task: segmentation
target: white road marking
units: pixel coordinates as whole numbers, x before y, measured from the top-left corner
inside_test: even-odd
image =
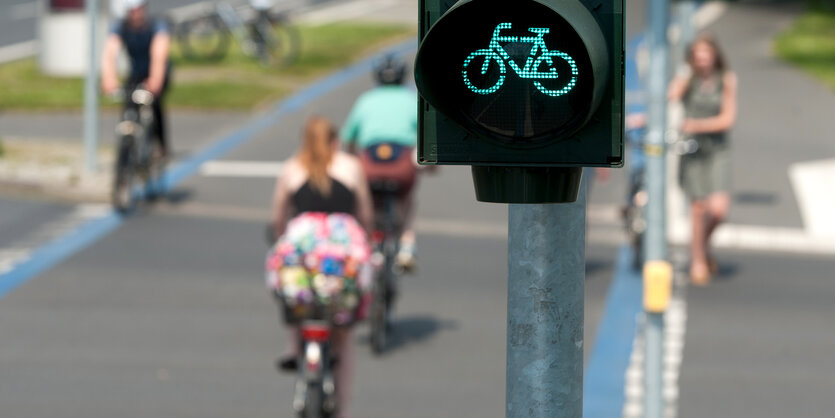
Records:
[[[373,12],[378,12],[396,4],[398,0],[354,0],[346,3],[324,7],[320,9],[307,12],[304,16],[301,16],[299,20],[307,24],[314,25],[320,25],[353,19],[369,14]]]
[[[1,47],[0,48],[0,63],[4,63],[18,60],[32,56],[37,53],[39,46],[38,41],[33,40]]]
[[[726,3],[722,1],[709,1],[701,6],[695,14],[694,17],[694,26],[700,28],[704,28],[714,23],[724,14],[728,7]]]
[[[727,224],[720,227],[712,241],[717,248],[780,252],[796,254],[835,254],[835,240],[829,238],[824,234],[810,234],[800,229],[747,225]],[[679,187],[675,176],[678,158],[671,153],[668,160],[668,237],[673,244],[685,245],[689,243],[690,227],[685,198]],[[281,170],[281,163],[261,161],[227,161],[215,160],[202,164],[200,173],[207,177],[246,178],[275,178]],[[424,225],[427,233],[436,234],[493,237],[506,236],[506,229],[503,225],[498,229],[481,225],[463,225],[455,221],[448,225],[432,221]],[[619,207],[614,205],[589,205],[588,224],[620,227],[622,223]],[[824,193],[819,189],[826,186],[825,179],[835,178],[835,172],[828,176],[822,176],[817,166],[804,166],[797,170],[804,173],[801,177],[808,178],[813,177],[821,181],[815,188],[816,202],[826,200],[835,205],[834,193]],[[622,231],[615,232],[590,229],[588,238],[589,242],[619,244],[625,241]],[[220,211],[227,213],[241,211],[240,207],[234,210],[227,208]],[[822,205],[831,208],[828,212],[824,209],[823,214],[835,212],[835,206]],[[212,211],[202,210],[199,212],[204,215]],[[831,222],[828,218],[819,223]]]
[[[678,402],[680,394],[678,381],[683,360],[683,353],[686,333],[687,307],[685,293],[686,283],[682,280],[683,276],[679,275],[670,305],[664,316],[664,367],[663,376],[664,388],[663,393],[665,405],[665,418],[674,418],[678,417]],[[635,338],[630,363],[625,375],[625,385],[624,389],[625,399],[622,414],[623,418],[643,418],[644,402],[644,326],[643,313],[638,323],[638,331]]]
[[[835,177],[835,160],[826,160],[794,164],[789,170],[789,174],[803,218],[805,227],[809,234],[813,236],[826,236],[835,241],[835,194],[835,185],[833,181]]]
[[[32,1],[33,2],[24,3],[13,5],[9,7],[9,11],[7,16],[12,20],[18,20],[33,19],[38,16],[38,2]]]
[[[209,177],[255,178],[270,178],[275,179],[281,171],[282,164],[278,162],[254,161],[208,161],[201,166],[200,171],[201,175]]]

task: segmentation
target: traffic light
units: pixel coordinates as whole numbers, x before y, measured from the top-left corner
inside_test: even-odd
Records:
[[[420,93],[419,160],[421,164],[472,165],[478,199],[484,201],[519,203],[536,203],[574,201],[579,188],[580,166],[619,167],[623,162],[623,0],[420,0],[420,44],[415,67],[416,82]]]

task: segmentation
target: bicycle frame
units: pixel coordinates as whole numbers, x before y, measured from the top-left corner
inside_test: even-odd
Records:
[[[550,32],[550,28],[539,28],[533,27],[528,29],[535,36],[502,36],[501,31],[512,29],[512,23],[500,23],[494,30],[488,48],[478,50],[470,54],[464,61],[462,75],[466,86],[473,92],[480,95],[487,95],[497,92],[503,85],[506,79],[506,62],[520,78],[533,80],[534,86],[542,93],[552,97],[558,97],[570,92],[576,84],[579,70],[575,61],[571,56],[561,51],[550,51],[544,41],[544,36]],[[487,74],[491,61],[495,60],[498,66],[499,76],[496,82],[492,86],[481,88],[475,85],[469,78],[467,67],[477,56],[483,56],[484,60],[481,67],[481,75]],[[570,78],[566,85],[556,90],[544,86],[539,80],[551,80],[561,78],[555,66],[557,58],[566,62],[570,68]],[[520,68],[501,43],[523,43],[532,45],[524,66]],[[546,61],[549,67],[545,72],[539,70]]]
[[[544,42],[544,35],[550,33],[550,29],[546,28],[529,28],[528,30],[536,34],[535,36],[522,37],[516,36],[502,36],[500,31],[512,29],[512,24],[508,23],[502,23],[495,28],[493,36],[490,42],[489,48],[492,52],[503,60],[507,62],[517,75],[524,79],[556,79],[558,75],[555,68],[551,68],[549,72],[541,72],[535,71],[542,60],[535,56],[540,49],[544,55],[550,52]],[[532,48],[526,60],[524,68],[520,68],[505,49],[499,44],[503,42],[506,43],[518,43],[533,44]],[[486,73],[486,65],[488,62],[486,59],[481,73]]]

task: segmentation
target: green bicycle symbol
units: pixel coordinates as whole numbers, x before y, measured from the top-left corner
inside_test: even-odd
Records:
[[[501,31],[512,29],[512,23],[501,23],[495,29],[488,48],[478,50],[470,54],[464,61],[462,74],[465,83],[470,90],[477,94],[488,95],[497,92],[503,85],[506,79],[507,68],[506,61],[520,78],[535,80],[551,80],[559,78],[555,65],[557,59],[561,59],[569,64],[571,71],[571,79],[563,88],[555,90],[546,88],[540,81],[532,82],[540,92],[552,97],[559,97],[571,91],[577,83],[578,67],[572,56],[560,51],[550,51],[544,41],[544,36],[550,32],[550,28],[529,28],[528,31],[537,35],[524,37],[514,36],[502,36]],[[499,78],[493,86],[482,88],[475,85],[468,76],[468,68],[476,57],[485,57],[481,69],[481,74],[486,75],[491,62],[495,61],[499,69]],[[533,45],[528,56],[524,67],[520,68],[500,43],[524,43]],[[543,72],[539,69],[547,62],[547,70]],[[540,55],[536,56],[540,50]]]

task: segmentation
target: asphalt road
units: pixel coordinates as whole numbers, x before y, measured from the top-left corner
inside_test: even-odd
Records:
[[[11,335],[0,348],[0,402],[6,415],[17,417],[146,417],[150,416],[239,417],[289,416],[293,377],[277,375],[271,365],[281,350],[284,338],[274,306],[263,286],[264,228],[274,179],[194,176],[174,191],[175,201],[138,213],[116,232],[3,298],[0,304],[0,335]],[[357,368],[354,415],[358,417],[479,417],[499,415],[504,407],[505,314],[506,289],[506,205],[476,204],[468,168],[444,168],[437,176],[426,178],[420,190],[419,275],[405,279],[395,322],[397,332],[389,355],[374,360],[365,342],[366,331],[361,327],[355,332]],[[362,77],[281,120],[265,132],[222,159],[240,161],[275,161],[289,157],[297,145],[301,124],[310,114],[321,114],[341,123],[357,95],[371,86],[371,77]],[[589,248],[586,308],[586,350],[590,349],[610,280],[616,246],[595,244]],[[595,190],[604,194],[608,185]]]
[[[274,306],[264,290],[261,266],[265,249],[262,237],[273,179],[196,175],[175,190],[173,201],[142,211],[109,236],[0,299],[0,415],[15,417],[230,417],[289,416],[293,377],[276,374],[271,367],[284,342]],[[370,356],[363,326],[356,330],[357,382],[354,406],[355,417],[481,417],[502,415],[504,387],[506,265],[506,206],[475,203],[468,169],[446,168],[423,182],[419,198],[420,271],[406,280],[396,320],[397,333],[390,353],[379,360]],[[815,417],[832,415],[835,365],[830,357],[835,345],[830,326],[833,311],[832,257],[732,250],[718,253],[722,271],[713,287],[686,291],[687,323],[679,386],[681,417]],[[790,15],[792,5],[750,2],[734,6],[710,29],[720,36],[741,79],[739,123],[735,132],[734,175],[737,187],[732,221],[772,227],[798,227],[803,224],[785,171],[793,163],[832,155],[826,111],[834,97],[811,80],[769,57],[766,41]],[[319,113],[341,123],[354,97],[370,86],[370,78],[361,78],[279,120],[257,138],[221,158],[225,161],[276,161],[290,156],[296,145],[301,124],[306,116]],[[591,224],[587,261],[585,349],[591,349],[613,272],[618,231],[615,224]],[[4,198],[0,202],[0,249],[15,245],[48,220],[74,210],[73,206]],[[172,121],[179,154],[187,158],[215,138],[247,122],[247,115],[224,115],[213,129],[194,115],[175,116]],[[591,204],[611,207],[622,201],[623,173],[615,170],[609,182],[594,185]],[[627,2],[627,36],[637,35],[643,25],[643,2]],[[826,104],[815,108],[801,105],[802,101]]]

